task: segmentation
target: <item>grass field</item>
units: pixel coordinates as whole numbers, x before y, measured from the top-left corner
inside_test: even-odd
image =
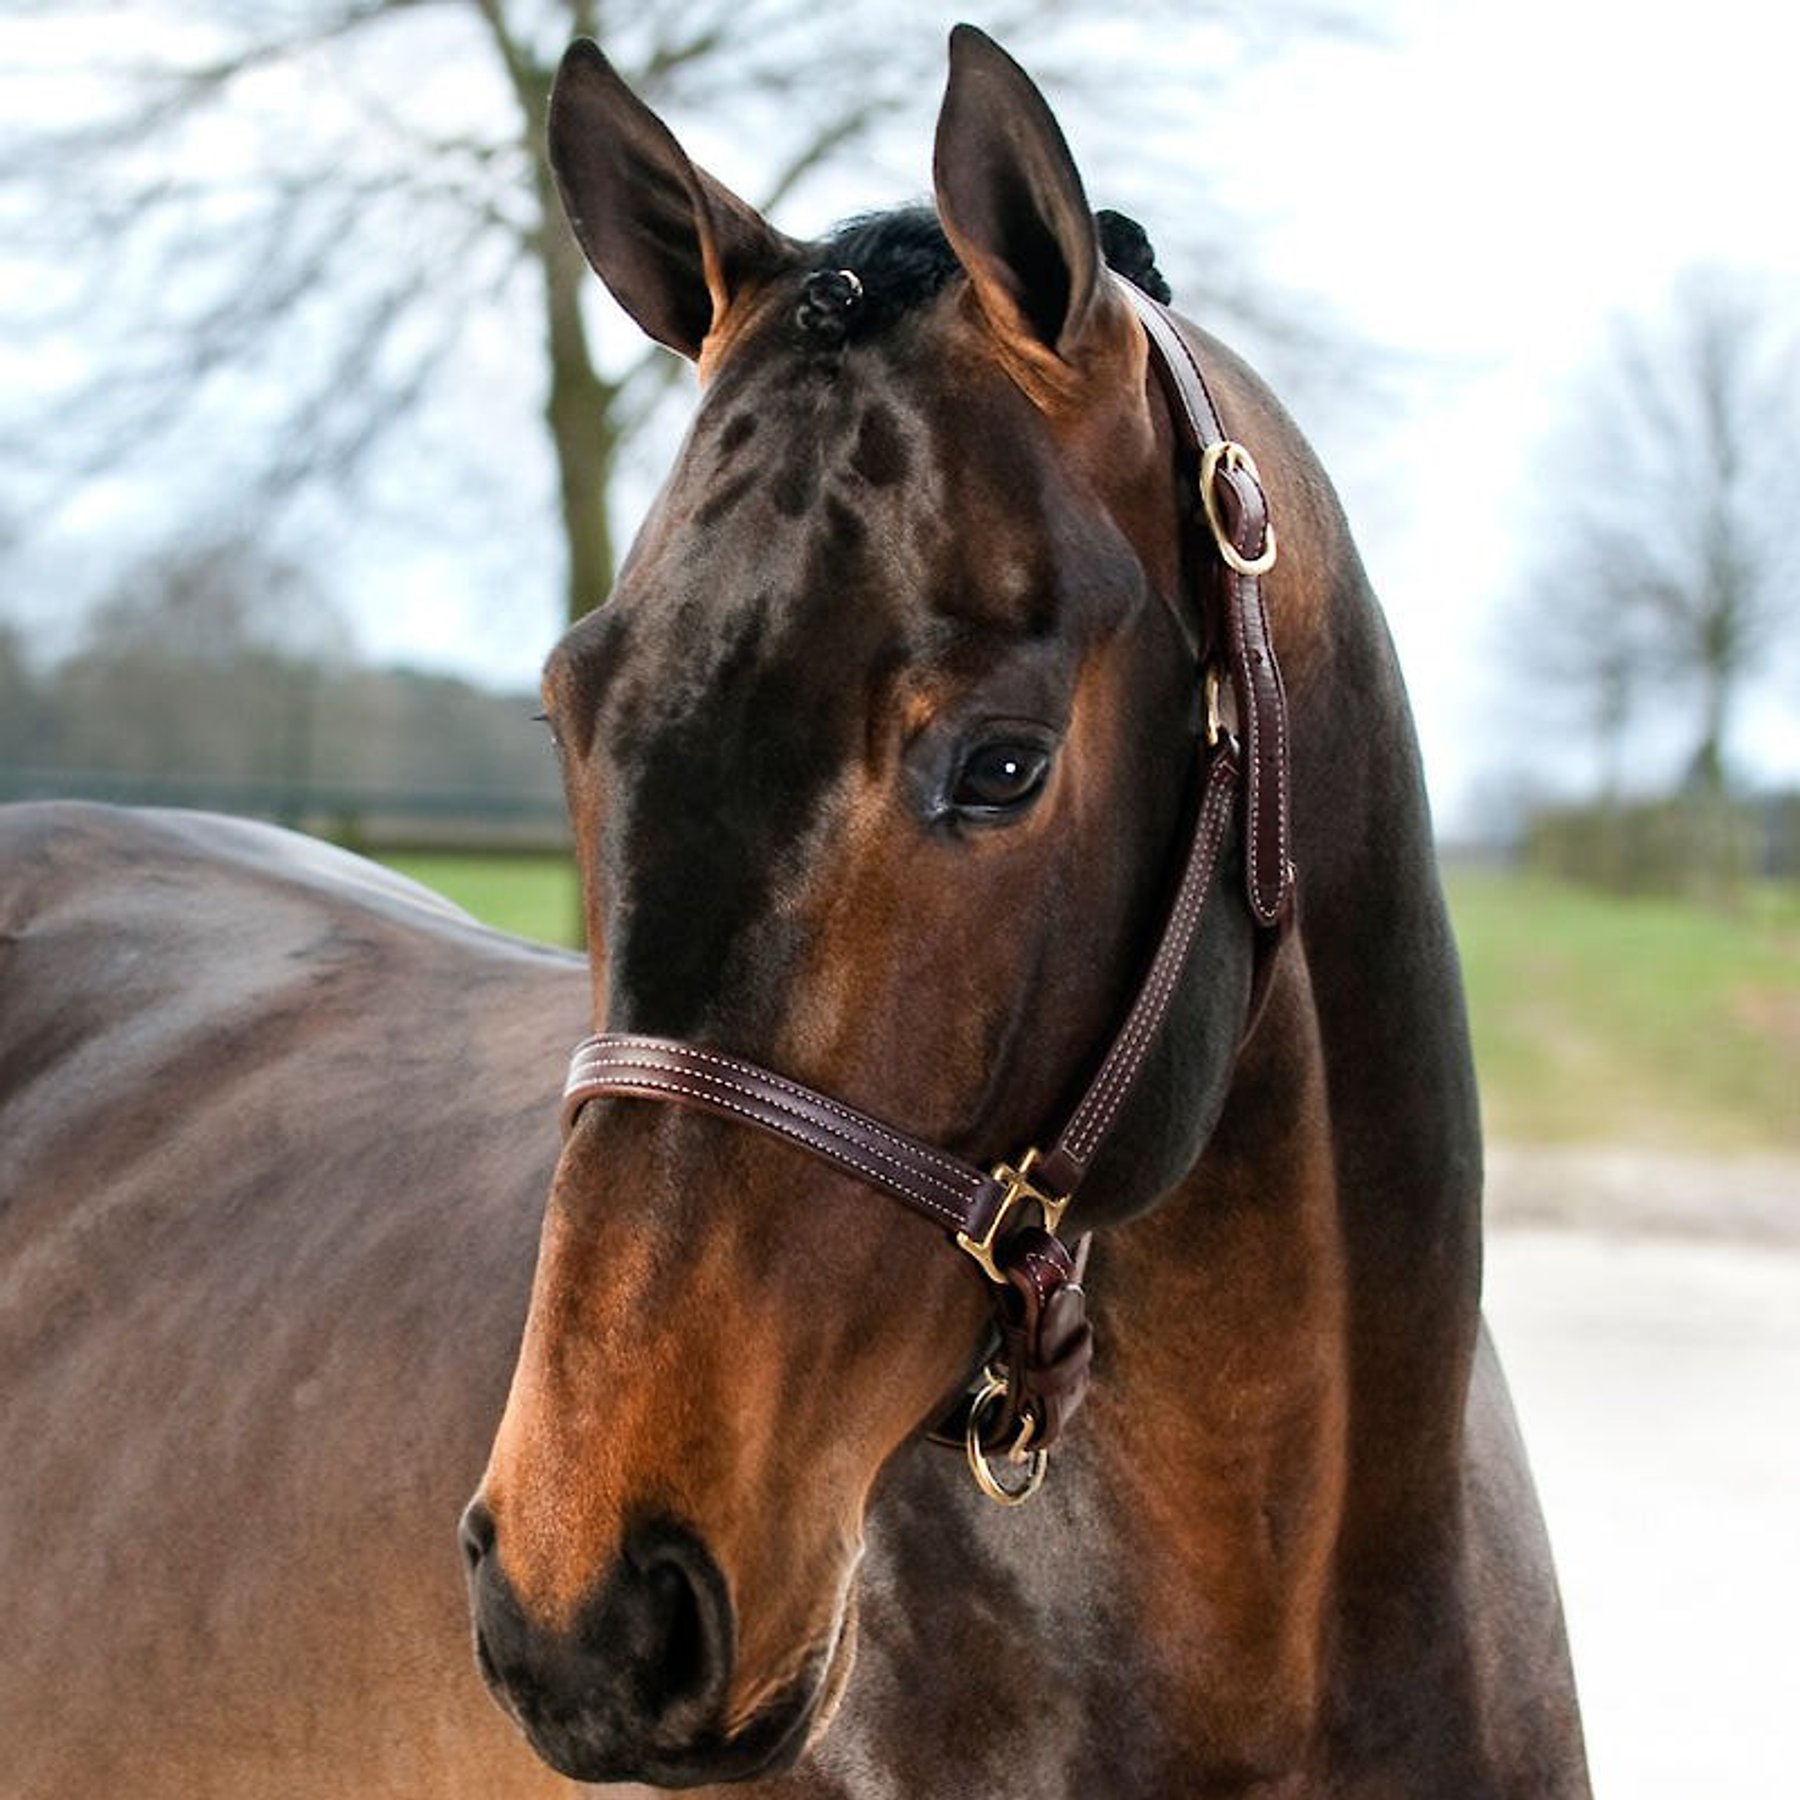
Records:
[[[1733,914],[1676,901],[1616,898],[1525,876],[1457,871],[1448,885],[1462,950],[1489,1132],[1517,1142],[1623,1142],[1647,1149],[1800,1151],[1800,896],[1760,894],[1753,905]],[[393,866],[442,892],[479,918],[520,935],[566,944],[572,940],[577,912],[576,881],[566,857],[475,857],[422,854],[391,859]]]
[[[571,859],[561,854],[514,854],[483,856],[434,852],[387,855],[381,859],[389,866],[446,896],[478,919],[516,935],[565,946],[575,941],[578,918],[578,885]]]
[[[1448,888],[1462,951],[1489,1131],[1496,1137],[1535,1142],[1610,1141],[1651,1149],[1800,1149],[1800,897],[1764,891],[1733,913],[1676,900],[1615,897],[1523,875],[1455,873]]]

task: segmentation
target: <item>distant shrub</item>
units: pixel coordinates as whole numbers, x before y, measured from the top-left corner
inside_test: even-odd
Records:
[[[1800,799],[1792,796],[1759,804],[1720,800],[1693,793],[1659,801],[1607,806],[1597,804],[1541,810],[1528,821],[1524,834],[1523,861],[1533,870],[1619,893],[1677,895],[1710,900],[1731,900],[1752,880],[1796,877],[1796,815],[1800,813]]]

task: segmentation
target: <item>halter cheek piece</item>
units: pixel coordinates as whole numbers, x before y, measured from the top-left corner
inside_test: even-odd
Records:
[[[1080,1277],[1088,1240],[1072,1250],[1059,1234],[1065,1213],[1135,1086],[1197,936],[1224,838],[1242,799],[1247,904],[1260,933],[1253,1013],[1280,933],[1292,911],[1286,703],[1258,584],[1275,560],[1276,543],[1258,473],[1248,452],[1226,437],[1194,352],[1174,317],[1135,287],[1120,283],[1140,314],[1185,457],[1190,457],[1219,577],[1219,603],[1208,622],[1207,715],[1199,805],[1162,936],[1125,1021],[1072,1117],[1050,1144],[986,1171],[846,1104],[729,1054],[674,1040],[615,1033],[590,1037],[574,1051],[560,1114],[565,1137],[588,1101],[605,1096],[678,1102],[759,1127],[911,1207],[945,1229],[991,1283],[998,1348],[954,1419],[976,1482],[995,1501],[1016,1505],[1041,1484],[1049,1450],[1084,1397],[1093,1349]],[[1242,747],[1220,724],[1221,659],[1242,736]]]

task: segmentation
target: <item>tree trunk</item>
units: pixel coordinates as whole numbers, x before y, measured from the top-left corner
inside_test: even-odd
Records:
[[[595,371],[580,311],[580,293],[587,266],[559,214],[546,211],[542,234],[549,372],[546,417],[555,450],[566,552],[565,614],[570,623],[608,597],[616,573],[615,551],[607,502],[620,435],[616,414],[618,391]]]
[[[1710,664],[1702,668],[1701,735],[1690,766],[1689,781],[1691,788],[1708,801],[1722,800],[1725,792],[1725,778],[1723,744],[1729,695],[1730,677],[1726,669]]]
[[[512,32],[503,0],[477,0],[507,71],[521,111],[521,137],[532,167],[538,218],[527,247],[542,273],[548,377],[544,413],[555,453],[565,552],[564,615],[571,623],[608,597],[617,570],[607,497],[622,436],[619,387],[602,379],[594,364],[579,301],[587,272],[585,260],[567,224],[543,146],[554,69],[539,64],[523,41]],[[599,20],[593,0],[579,0],[570,8],[570,35],[596,36]]]

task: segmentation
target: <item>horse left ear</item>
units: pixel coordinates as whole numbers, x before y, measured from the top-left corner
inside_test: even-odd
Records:
[[[1067,143],[1042,94],[1016,61],[974,26],[958,25],[951,34],[949,79],[935,138],[934,172],[939,219],[1015,377],[1041,402],[1083,384],[1099,357],[1135,341],[1128,307],[1106,271],[1095,219]]]
[[[666,125],[632,92],[594,42],[578,39],[563,57],[549,103],[548,140],[551,164],[573,229],[591,265],[646,334],[693,360],[737,292],[793,260],[796,248],[746,203],[690,161]]]

